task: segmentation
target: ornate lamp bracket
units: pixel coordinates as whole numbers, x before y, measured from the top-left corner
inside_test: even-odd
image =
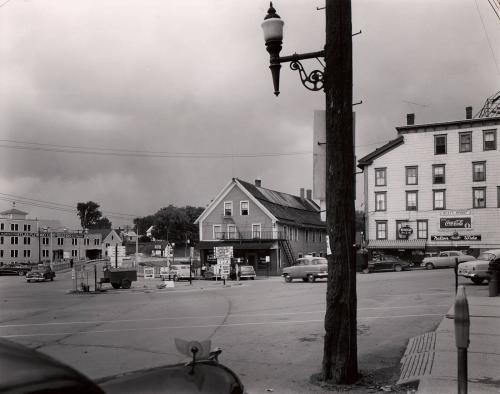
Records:
[[[309,90],[314,91],[318,91],[324,89],[324,71],[318,70],[314,70],[310,73],[308,75],[300,61],[296,60],[290,62],[290,68],[295,71],[299,71],[300,78],[303,86]]]

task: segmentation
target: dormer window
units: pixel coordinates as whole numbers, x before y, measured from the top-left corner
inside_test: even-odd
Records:
[[[224,202],[224,216],[232,216],[233,210],[233,205],[232,201],[226,201],[228,202]]]

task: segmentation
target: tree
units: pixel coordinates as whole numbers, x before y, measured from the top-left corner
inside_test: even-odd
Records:
[[[88,228],[93,225],[102,217],[102,213],[98,209],[100,205],[92,201],[88,201],[87,203],[81,202],[77,203],[77,207],[78,215],[80,218],[81,226],[83,229]]]
[[[322,379],[336,383],[347,384],[355,382],[358,378],[357,341],[357,314],[356,275],[354,243],[354,190],[353,185],[355,181],[353,142],[352,83],[352,39],[351,0],[326,0],[325,90],[326,100],[326,186],[327,231],[332,254],[328,256],[328,281],[327,285],[324,346],[322,372]]]
[[[150,215],[140,218],[136,218],[133,220],[135,227],[136,232],[138,235],[142,235],[141,234],[145,236],[146,232],[153,224],[155,219],[155,215]]]
[[[90,227],[88,228],[105,229],[111,229],[112,227],[112,222],[106,217],[101,217],[96,223]]]

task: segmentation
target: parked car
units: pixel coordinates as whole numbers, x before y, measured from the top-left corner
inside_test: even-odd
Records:
[[[458,275],[468,278],[475,284],[481,284],[485,280],[491,280],[491,274],[489,273],[500,265],[500,249],[492,249],[494,250],[489,250],[482,253],[480,255],[476,260],[472,261],[463,262],[458,265]]]
[[[17,275],[22,276],[27,274],[31,269],[31,267],[27,265],[5,265],[0,267],[0,275]]]
[[[409,269],[411,267],[411,263],[407,261],[403,260],[396,256],[388,255],[383,255],[376,259],[373,259],[368,262],[368,272],[379,271],[394,271],[399,272],[403,270]]]
[[[302,279],[303,281],[312,282],[319,278],[328,278],[328,268],[327,259],[322,257],[309,257],[299,258],[293,266],[284,268],[282,275],[287,283],[291,282],[295,279]]]
[[[32,270],[26,274],[26,279],[28,283],[34,281],[36,282],[41,281],[49,280],[53,281],[55,276],[56,276],[54,271],[48,266],[44,267],[40,267]]]
[[[241,279],[249,279],[254,280],[256,277],[256,273],[254,267],[250,265],[242,265],[244,266],[239,266],[239,271],[237,274],[240,280]]]
[[[169,277],[173,279],[174,281],[185,280],[189,280],[190,276],[190,266],[188,265],[172,265],[168,274],[160,274],[160,275],[162,279],[166,279]],[[192,278],[195,275],[191,275]]]
[[[457,257],[459,263],[475,260],[474,257],[466,254],[461,251],[441,251],[438,256],[424,258],[421,264],[421,267],[424,267],[429,270],[436,268],[442,268],[455,267]]]

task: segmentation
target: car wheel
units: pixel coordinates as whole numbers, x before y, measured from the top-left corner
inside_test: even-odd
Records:
[[[285,282],[288,283],[292,282],[292,277],[290,275],[286,275],[284,278]]]
[[[484,279],[485,278],[475,277],[473,278],[471,278],[471,280],[474,284],[479,285],[483,283]]]
[[[19,271],[18,274],[19,276],[23,276],[23,272],[21,271]]]
[[[397,272],[401,272],[402,270],[402,266],[398,264],[394,266],[394,271]]]
[[[315,278],[314,275],[310,274],[307,277],[307,281],[310,283],[315,282]]]
[[[425,267],[427,270],[431,270],[434,269],[434,265],[431,263],[426,263]]]
[[[131,286],[131,281],[128,279],[124,279],[121,284],[124,289],[129,289]]]
[[[116,283],[115,282],[111,283],[111,284],[114,289],[119,289],[120,287],[120,283]]]

